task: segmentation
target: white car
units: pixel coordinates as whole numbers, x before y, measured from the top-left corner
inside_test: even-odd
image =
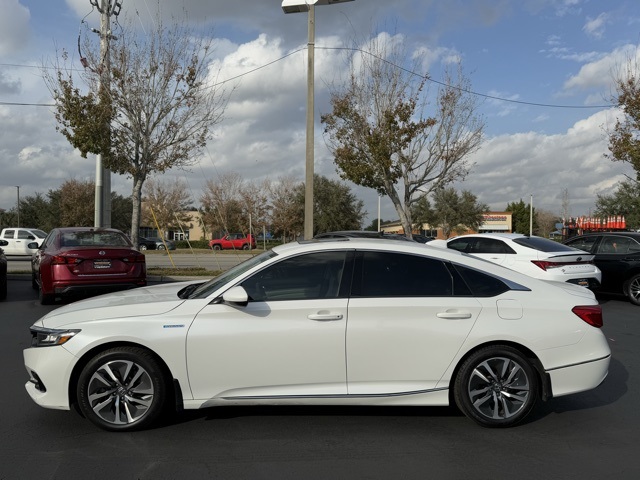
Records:
[[[482,233],[459,236],[446,240],[446,247],[481,258],[539,279],[573,283],[582,286],[595,289],[602,283],[602,271],[594,264],[594,255],[545,238],[514,233],[496,233],[486,234]],[[433,246],[443,246],[442,240],[429,244]]]
[[[109,294],[60,307],[41,318],[31,327],[32,346],[23,352],[29,379],[25,388],[36,403],[46,408],[69,409],[74,403],[91,422],[107,430],[122,431],[145,428],[160,419],[166,407],[192,409],[229,405],[448,405],[454,402],[469,417],[485,427],[507,427],[524,420],[539,398],[547,399],[596,388],[607,375],[611,352],[602,330],[602,310],[591,291],[574,285],[543,282],[460,253],[413,242],[346,238],[285,244],[250,259],[206,283],[185,282],[147,287]]]

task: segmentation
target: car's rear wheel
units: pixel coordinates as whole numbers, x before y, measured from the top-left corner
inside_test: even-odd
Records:
[[[38,290],[39,300],[41,305],[50,305],[54,303],[55,301],[55,295],[51,294],[47,294],[43,291],[42,284],[41,282],[38,286]]]
[[[221,246],[218,244],[214,244],[212,248],[214,249],[212,250],[221,250]]]
[[[456,403],[464,414],[482,426],[491,427],[509,427],[523,420],[533,408],[538,397],[539,383],[534,367],[518,350],[507,346],[490,346],[477,351],[463,363],[455,380],[454,395]]]
[[[163,410],[167,397],[168,383],[158,362],[148,351],[135,347],[116,347],[96,355],[83,369],[77,384],[77,394],[79,410],[92,422],[103,429],[113,431],[127,431],[143,429],[154,423]]]
[[[249,250],[250,248],[249,244],[246,244],[246,243],[242,246],[242,250]]]
[[[628,281],[626,285],[626,294],[631,302],[635,305],[640,306],[640,274],[637,274]]]

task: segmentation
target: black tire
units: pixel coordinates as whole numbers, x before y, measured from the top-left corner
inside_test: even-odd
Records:
[[[0,301],[4,301],[7,297],[7,277],[5,273],[3,277],[3,278],[0,279]]]
[[[38,287],[39,300],[41,305],[50,305],[54,303],[55,303],[55,295],[51,294],[45,294],[43,291],[41,283]]]
[[[138,248],[139,250],[140,251],[145,251],[147,250],[147,246],[143,244],[141,244],[141,246],[140,244]]]
[[[214,244],[212,248],[214,249],[212,250],[221,250],[221,245],[218,244]]]
[[[454,395],[457,406],[467,416],[484,427],[510,427],[522,421],[534,407],[539,394],[539,382],[537,374],[530,361],[514,348],[506,346],[490,346],[481,349],[474,353],[462,364],[454,383]]]
[[[131,431],[147,428],[155,422],[163,411],[168,397],[168,382],[158,362],[150,352],[136,347],[116,347],[100,353],[90,360],[80,374],[77,385],[78,406],[83,415],[100,428],[111,431]]]
[[[165,246],[162,244],[157,246],[157,250],[165,250]]]
[[[38,290],[39,287],[37,282],[35,272],[32,272],[31,285],[33,290]]]
[[[250,249],[250,245],[245,243],[244,245],[243,243],[242,250],[248,250]]]
[[[631,303],[637,306],[640,306],[640,274],[637,274],[629,279],[629,280],[626,284],[625,293],[629,299]]]

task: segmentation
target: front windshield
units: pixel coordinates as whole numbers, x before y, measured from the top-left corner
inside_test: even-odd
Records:
[[[277,255],[272,249],[259,255],[252,257],[230,269],[222,274],[199,286],[188,298],[205,298],[225,284],[240,276],[257,265],[258,265],[272,258]]]

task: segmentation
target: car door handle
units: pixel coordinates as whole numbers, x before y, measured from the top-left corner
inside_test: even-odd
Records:
[[[342,314],[325,314],[319,313],[317,314],[312,314],[308,315],[308,319],[316,321],[336,321],[344,319]]]
[[[468,319],[472,317],[472,314],[469,312],[460,312],[456,311],[454,312],[450,312],[446,311],[448,312],[441,312],[437,314],[438,319],[439,318],[446,319]]]

